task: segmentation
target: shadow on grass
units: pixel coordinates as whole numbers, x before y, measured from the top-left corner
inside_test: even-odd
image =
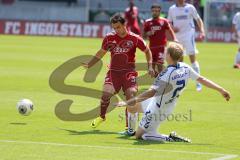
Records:
[[[13,122],[8,124],[15,125],[27,125],[27,123],[17,123]]]
[[[211,146],[214,144],[200,143],[193,143],[175,142],[164,142],[156,141],[136,139],[135,138],[134,136],[125,136],[123,135],[115,138],[119,139],[126,140],[133,142],[133,143],[131,144],[136,145],[142,146],[147,145],[159,144],[164,145],[176,145],[193,146]],[[119,133],[117,132],[106,131],[96,130],[80,131],[67,129],[59,128],[57,129],[65,131],[69,133],[69,135],[102,135],[119,135]]]
[[[97,134],[101,135],[104,134],[117,134],[117,132],[102,131],[98,130],[94,130],[82,131],[73,130],[67,129],[59,128],[57,129],[69,132],[70,135],[82,135]]]
[[[135,139],[135,137],[123,136],[119,137],[116,138],[121,139],[122,139],[134,141],[133,144],[134,145],[150,145],[155,144],[170,145],[183,145],[198,146],[210,146],[214,144],[198,143],[192,143],[176,142],[166,142],[146,140],[139,139]]]
[[[192,146],[210,146],[214,144],[199,143],[192,143],[176,142],[162,142],[146,140],[134,140],[136,141],[132,144],[135,145],[150,145],[155,144],[170,145],[177,145]]]

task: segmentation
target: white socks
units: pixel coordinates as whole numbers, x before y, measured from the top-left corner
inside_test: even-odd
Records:
[[[132,113],[128,112],[128,132],[131,133],[135,132],[136,125],[138,118],[138,113]]]
[[[239,51],[236,55],[235,62],[235,64],[240,64],[240,53]]]
[[[168,135],[161,134],[155,133],[146,133],[142,135],[142,138],[145,140],[159,141],[162,142],[166,141],[170,141],[170,139]]]
[[[195,71],[200,74],[200,67],[198,62],[196,60],[193,64],[192,62],[192,67],[194,70]]]

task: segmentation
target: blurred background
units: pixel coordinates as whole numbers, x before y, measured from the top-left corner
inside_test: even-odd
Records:
[[[129,4],[129,0],[0,0],[0,34],[31,35],[65,36],[82,37],[102,37],[111,30],[108,22],[110,17],[116,12],[124,12]],[[206,34],[206,41],[231,42],[235,41],[235,36],[231,29],[233,15],[238,11],[240,11],[240,0],[188,0],[188,2],[194,5],[203,19],[207,33]],[[167,17],[168,10],[171,5],[175,3],[175,0],[134,0],[134,4],[138,7],[139,15],[139,22],[142,22],[146,19],[150,18],[151,16],[150,8],[153,3],[159,3],[162,7],[162,17]]]

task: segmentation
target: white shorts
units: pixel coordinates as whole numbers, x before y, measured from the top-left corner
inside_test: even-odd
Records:
[[[196,47],[195,41],[195,37],[194,33],[187,33],[183,36],[178,36],[176,35],[177,38],[182,45],[183,45],[184,49],[184,55],[194,55],[198,53],[198,51]]]
[[[166,104],[162,105],[161,105],[160,109],[157,104],[159,101],[160,97],[153,97],[151,98],[146,100],[142,102],[141,103],[142,109],[144,112],[144,114],[140,122],[139,127],[143,129],[146,133],[156,133],[158,128],[163,121],[167,119],[167,118],[172,112],[174,108],[176,103],[176,99],[171,103]]]

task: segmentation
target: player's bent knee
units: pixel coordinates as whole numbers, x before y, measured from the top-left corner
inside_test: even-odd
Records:
[[[137,89],[135,88],[130,88],[126,91],[125,92],[126,98],[129,99],[133,97],[137,94]]]

